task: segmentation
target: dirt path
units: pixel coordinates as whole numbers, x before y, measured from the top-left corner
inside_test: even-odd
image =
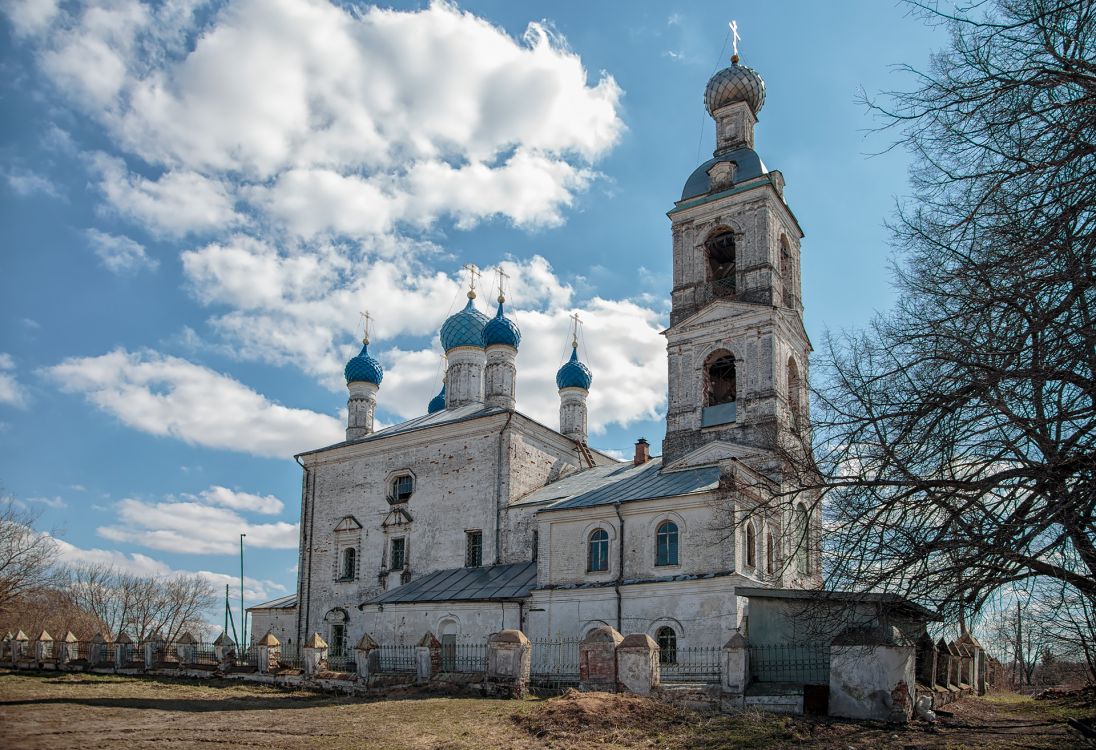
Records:
[[[165,678],[70,674],[37,675],[0,672],[0,748],[15,750],[97,749],[124,750],[172,750],[176,748],[325,748],[468,750],[634,748],[687,748],[697,750],[724,748],[936,748],[1044,748],[1058,750],[1084,746],[1064,722],[1068,716],[1096,718],[1096,707],[1008,696],[969,700],[950,707],[954,713],[933,726],[918,722],[904,728],[878,723],[799,719],[755,713],[728,716],[699,714],[635,696],[578,693],[551,700],[509,701],[439,697],[368,702],[306,691],[291,692],[225,680],[189,682]]]

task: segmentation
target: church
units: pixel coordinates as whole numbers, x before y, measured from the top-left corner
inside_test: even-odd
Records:
[[[383,393],[381,364],[368,352],[368,339],[344,368],[349,396],[346,441],[297,455],[303,472],[297,593],[250,609],[256,636],[270,629],[288,646],[320,632],[335,655],[344,654],[366,633],[380,644],[413,644],[429,631],[444,642],[483,642],[490,633],[517,627],[532,639],[580,638],[593,627],[608,625],[623,633],[647,633],[663,647],[721,646],[743,622],[745,603],[735,590],[762,587],[797,589],[819,587],[820,521],[810,499],[769,507],[740,487],[766,483],[793,497],[775,450],[783,435],[809,430],[807,386],[809,341],[804,328],[799,265],[802,232],[784,197],[784,176],[767,168],[754,148],[755,128],[766,97],[764,80],[736,57],[708,81],[703,101],[716,126],[714,157],[694,169],[671,211],[673,283],[668,349],[668,403],[661,457],[640,438],[632,460],[622,462],[588,445],[587,398],[597,379],[574,348],[558,371],[559,424],[546,426],[516,410],[516,356],[522,339],[500,293],[493,315],[480,310],[473,290],[464,308],[444,321],[439,334],[447,359],[443,388],[416,419],[374,431],[374,410]]]

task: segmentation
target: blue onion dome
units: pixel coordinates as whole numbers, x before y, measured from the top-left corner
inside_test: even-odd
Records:
[[[759,73],[753,69],[739,64],[737,55],[735,55],[730,66],[715,73],[709,81],[705,91],[705,107],[710,115],[722,107],[738,101],[745,101],[750,107],[755,116],[763,106],[765,99],[765,84]]]
[[[521,332],[514,322],[505,317],[503,304],[505,299],[501,294],[498,298],[498,310],[495,317],[490,320],[483,329],[484,346],[499,345],[506,345],[517,349],[521,339]]]
[[[577,345],[573,344],[571,358],[557,371],[556,382],[558,388],[575,387],[589,390],[592,380],[592,374],[586,365],[579,361],[577,353]]]
[[[475,292],[469,291],[468,296],[468,301],[465,308],[451,316],[443,323],[440,333],[442,346],[445,351],[464,346],[484,348],[483,332],[489,318],[474,307]]]
[[[348,361],[344,370],[345,379],[348,384],[357,381],[369,382],[379,386],[383,378],[383,369],[379,361],[368,354],[368,338],[364,338],[360,353]]]
[[[428,414],[432,414],[445,409],[446,397],[445,384],[443,383],[441,390],[428,404]]]

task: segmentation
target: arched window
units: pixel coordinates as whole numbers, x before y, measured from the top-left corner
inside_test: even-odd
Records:
[[[356,578],[356,550],[352,548],[348,548],[343,551],[342,560],[341,573],[340,578],[344,580],[350,580]]]
[[[794,525],[795,541],[797,545],[796,559],[798,572],[803,575],[809,575],[812,571],[810,521],[809,514],[805,506],[801,503],[795,508],[796,521]]]
[[[678,527],[673,521],[665,521],[658,526],[656,533],[656,566],[679,565],[679,536]]]
[[[756,567],[756,536],[753,524],[747,520],[745,531],[746,561],[746,565],[751,568]]]
[[[671,627],[663,626],[656,631],[656,639],[660,654],[660,661],[664,664],[675,664],[677,661],[676,655],[677,643],[676,633]]]
[[[708,262],[711,285],[713,296],[722,297],[734,295],[736,291],[736,253],[734,235],[730,230],[723,230],[715,233],[706,241],[705,246]]]
[[[348,619],[348,613],[339,607],[331,610],[325,615],[324,619],[328,625],[328,636],[329,654],[333,657],[345,656],[349,652],[346,641],[346,634]]]
[[[589,535],[588,548],[588,572],[603,572],[608,570],[608,559],[609,537],[607,532],[603,529],[596,529]]]
[[[771,575],[775,573],[775,539],[771,530],[766,532],[766,573]]]
[[[802,406],[801,396],[802,392],[802,383],[795,360],[789,357],[787,368],[788,404],[794,418],[798,418],[801,414]]]
[[[409,473],[403,473],[390,478],[388,500],[391,503],[400,503],[408,501],[414,492],[414,477]]]
[[[791,254],[788,242],[786,237],[781,237],[780,244],[780,272],[783,302],[784,306],[791,307],[794,302],[793,276]]]
[[[707,406],[712,406],[735,402],[737,395],[736,373],[734,356],[730,354],[723,354],[710,361],[707,367]]]

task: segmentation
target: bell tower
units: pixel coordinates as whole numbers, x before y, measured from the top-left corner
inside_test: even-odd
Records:
[[[781,429],[807,429],[807,360],[811,347],[804,328],[800,289],[800,242],[804,234],[784,198],[784,180],[780,172],[766,168],[754,148],[755,125],[765,99],[765,82],[755,70],[740,64],[736,53],[728,66],[709,80],[704,96],[707,112],[715,120],[716,146],[712,159],[699,166],[688,179],[680,198],[668,215],[672,223],[673,273],[671,324],[667,332],[669,386],[666,435],[663,446],[664,464],[689,463],[688,457],[712,442],[730,443],[749,450],[772,448]],[[706,460],[701,450],[696,461]]]

